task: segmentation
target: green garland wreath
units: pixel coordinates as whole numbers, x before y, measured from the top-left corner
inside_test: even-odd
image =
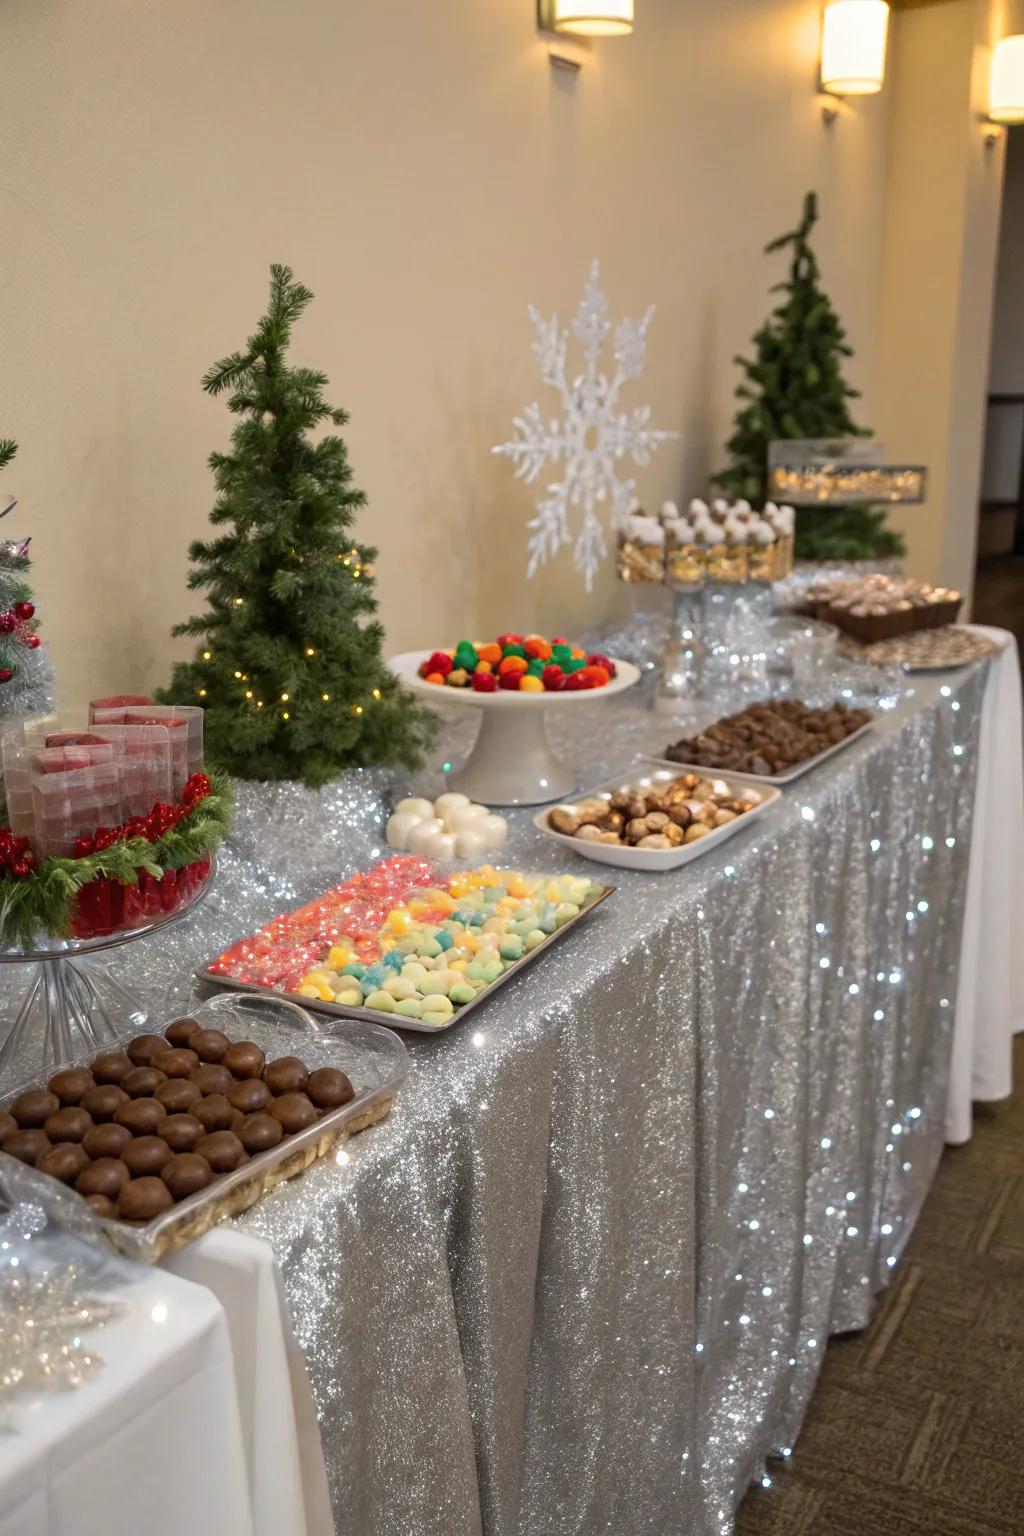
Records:
[[[221,845],[230,828],[233,800],[229,780],[223,775],[207,771],[212,785],[211,794],[197,803],[189,815],[154,844],[140,837],[113,844],[110,848],[78,858],[55,857],[42,860],[29,877],[20,879],[0,873],[0,945],[30,947],[39,933],[65,939],[71,935],[71,915],[77,893],[94,879],[109,878],[131,886],[143,872],[158,880],[165,872],[183,868],[213,853]]]

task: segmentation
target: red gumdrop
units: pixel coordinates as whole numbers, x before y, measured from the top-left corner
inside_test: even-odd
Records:
[[[514,633],[508,633],[498,636],[497,641],[498,646],[503,650],[507,645],[524,645],[523,637]]]
[[[546,691],[562,691],[566,686],[566,675],[561,667],[556,664],[550,664],[543,669],[541,680]]]
[[[591,666],[597,666],[601,667],[608,672],[610,678],[615,677],[616,671],[614,663],[605,655],[601,653],[593,653],[587,657],[587,664]]]
[[[569,675],[566,682],[566,689],[569,691],[580,691],[589,689],[593,686],[592,681],[583,671],[578,671]]]
[[[474,673],[471,680],[473,690],[483,693],[491,693],[497,691],[498,681],[492,673]]]
[[[498,686],[502,689],[508,691],[518,691],[520,680],[522,674],[517,671],[510,671],[501,675],[498,680]]]

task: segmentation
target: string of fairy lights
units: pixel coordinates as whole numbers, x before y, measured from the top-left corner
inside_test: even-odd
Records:
[[[344,566],[350,569],[354,578],[372,579],[375,569],[372,563],[364,560],[358,548],[354,546],[346,552],[339,552],[336,558]],[[254,688],[242,686],[244,698],[258,710],[266,708],[266,700],[257,697]],[[251,682],[250,674],[234,668],[233,679],[243,685]],[[287,705],[294,702],[289,690],[282,690],[274,704]],[[360,717],[365,713],[366,706],[361,701],[348,706],[353,716]],[[201,652],[201,661],[206,664],[212,664],[215,659],[213,649],[208,647]],[[378,702],[383,698],[382,689],[374,687],[371,692],[369,703]],[[303,647],[305,659],[314,659],[318,652],[313,645]],[[210,691],[206,686],[196,689],[199,699],[207,699]],[[232,606],[238,608],[244,606],[245,598],[237,595],[231,601]],[[292,719],[291,711],[286,708],[281,710],[280,718],[287,723]],[[325,691],[320,694],[320,702],[328,705],[332,702],[331,694]]]

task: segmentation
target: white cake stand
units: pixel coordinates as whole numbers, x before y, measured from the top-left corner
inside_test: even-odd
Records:
[[[528,693],[499,690],[489,694],[426,683],[417,671],[430,652],[418,651],[392,657],[388,663],[407,688],[439,705],[474,709],[480,713],[480,731],[468,760],[450,778],[450,786],[484,804],[503,806],[534,805],[564,798],[576,788],[576,770],[555,758],[548,743],[545,725],[548,712],[601,703],[633,686],[640,678],[639,670],[628,662],[615,660],[616,677],[602,688],[576,691]]]

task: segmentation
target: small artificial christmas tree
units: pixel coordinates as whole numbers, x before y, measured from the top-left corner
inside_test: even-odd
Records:
[[[29,539],[19,541],[0,538],[0,719],[13,716],[46,713],[53,707],[53,677],[51,665],[39,637],[32,591],[26,579],[31,564],[28,555]],[[17,446],[12,440],[0,439],[0,469],[6,467],[16,455]],[[13,499],[0,496],[0,518],[5,516],[17,505]]]
[[[792,247],[789,277],[774,288],[786,296],[755,336],[756,359],[735,358],[747,378],[735,391],[744,403],[736,415],[734,433],[727,444],[733,464],[713,478],[714,485],[761,508],[767,499],[768,445],[776,439],[838,439],[871,434],[854,423],[847,402],[860,396],[842,377],[842,360],[853,355],[838,316],[820,284],[819,266],[808,239],[818,216],[816,194],[807,193],[800,227],[770,242],[767,253]],[[889,557],[905,553],[901,536],[885,527],[885,511],[859,505],[797,510],[796,556],[811,559],[848,559]]]
[[[207,589],[209,611],[175,627],[174,633],[203,637],[195,660],[176,665],[165,701],[204,705],[206,753],[213,764],[244,779],[296,779],[319,786],[348,768],[393,763],[414,768],[421,760],[434,720],[399,684],[382,659],[383,629],[374,616],[373,550],[356,542],[350,530],[355,512],[366,498],[352,487],[346,445],[338,435],[309,436],[324,421],[343,426],[348,415],[324,401],[325,374],[289,364],[285,357],[293,324],[313,298],[286,266],[272,266],[269,307],[244,351],[227,356],[207,373],[202,386],[214,397],[230,389],[229,409],[241,418],[234,430],[231,453],[210,455],[218,494],[210,521],[226,530],[219,537],[191,544],[189,587]]]

